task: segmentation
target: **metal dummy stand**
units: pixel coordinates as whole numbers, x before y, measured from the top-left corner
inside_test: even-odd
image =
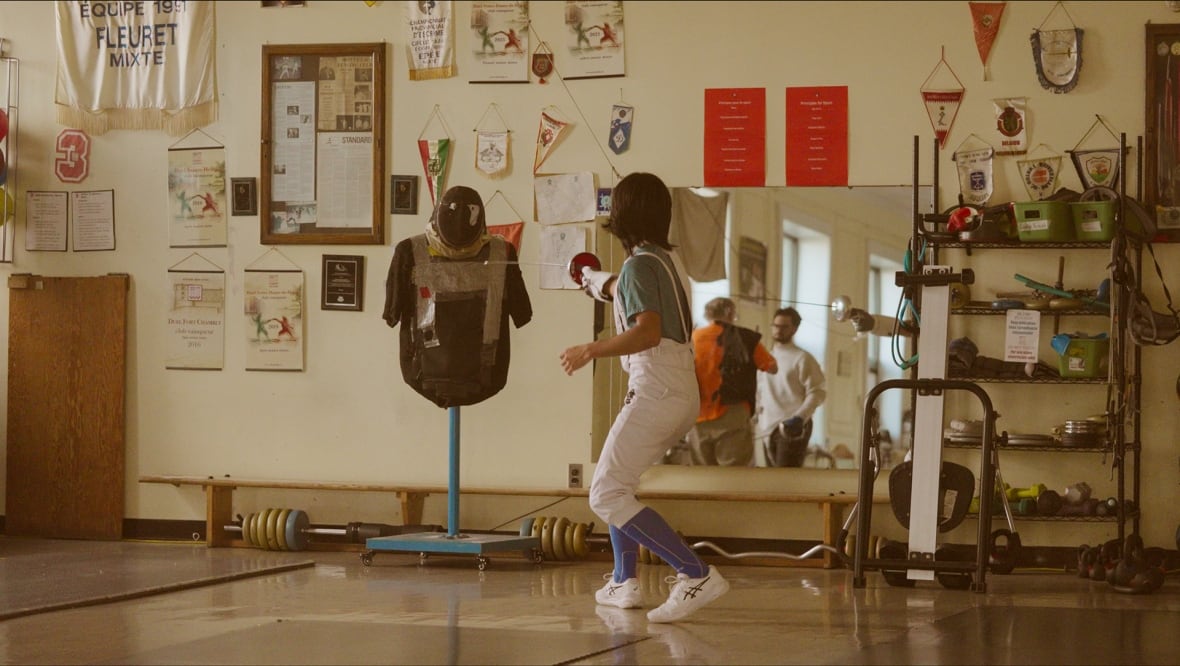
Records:
[[[476,554],[478,570],[484,571],[489,563],[484,553],[512,551],[521,551],[525,556],[538,564],[543,560],[539,537],[527,536],[485,534],[468,535],[459,533],[460,463],[460,407],[448,407],[449,420],[448,532],[444,533],[438,532],[428,532],[370,538],[366,540],[366,550],[361,555],[362,562],[367,566],[371,564],[375,551],[407,551],[419,553],[420,563],[425,561],[429,553],[464,554]]]
[[[910,499],[909,539],[906,559],[868,558],[868,537],[856,539],[853,559],[854,587],[865,587],[865,568],[904,572],[907,580],[932,580],[937,572],[950,572],[969,576],[973,570],[976,577],[970,587],[979,592],[986,591],[985,578],[989,562],[993,492],[981,491],[978,533],[975,561],[937,560],[935,556],[940,515],[940,480],[942,468],[942,438],[945,390],[971,391],[980,401],[984,412],[979,488],[994,489],[996,482],[994,448],[996,415],[986,392],[972,382],[946,379],[948,324],[951,283],[973,283],[973,274],[969,269],[957,274],[945,266],[925,266],[922,275],[897,274],[897,285],[922,287],[922,320],[918,343],[917,379],[886,380],[873,387],[866,397],[861,442],[861,460],[868,460],[872,437],[870,416],[878,396],[886,390],[901,388],[917,391],[914,409],[913,480]],[[859,481],[857,535],[869,535],[873,504],[873,469],[862,464]]]

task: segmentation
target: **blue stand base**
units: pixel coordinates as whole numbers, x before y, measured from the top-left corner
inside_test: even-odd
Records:
[[[428,553],[461,554],[473,554],[477,556],[477,566],[480,571],[486,570],[488,562],[484,553],[514,551],[521,551],[524,556],[536,563],[543,561],[539,538],[530,536],[482,534],[469,535],[465,534],[450,534],[435,532],[422,533],[370,538],[366,540],[366,550],[362,555],[362,561],[367,565],[371,563],[374,551],[406,551],[419,553],[420,560],[425,560]]]

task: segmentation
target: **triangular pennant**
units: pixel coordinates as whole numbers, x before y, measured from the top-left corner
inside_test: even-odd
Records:
[[[990,74],[988,64],[988,60],[993,43],[998,33],[1000,22],[1006,3],[1002,2],[968,2],[973,19],[974,37],[983,67],[983,80],[989,80]]]
[[[921,93],[926,110],[940,148],[944,148],[965,92],[961,82],[951,69],[943,56],[919,89]],[[932,86],[931,83],[937,74],[944,69],[949,73],[956,86],[944,85]]]
[[[418,144],[426,178],[433,205],[444,188],[447,168],[449,161],[451,142],[449,138],[442,139],[419,139]]]
[[[533,172],[536,173],[563,132],[569,124],[553,118],[543,111],[541,116],[537,138],[535,158]]]
[[[1086,141],[1100,124],[1116,142],[1120,142],[1120,137],[1101,116],[1096,114],[1096,120],[1069,153],[1083,187],[1087,189],[1096,186],[1110,187],[1118,180],[1120,161],[1119,147],[1079,149]]]
[[[946,91],[922,91],[922,97],[933,129],[940,148],[945,147],[947,139],[964,95],[965,90],[948,90]]]
[[[1062,156],[1055,154],[1017,160],[1019,174],[1031,200],[1038,201],[1046,199],[1056,191]]]

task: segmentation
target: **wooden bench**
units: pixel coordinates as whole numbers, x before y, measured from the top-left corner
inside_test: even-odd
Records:
[[[234,546],[237,541],[223,528],[234,522],[232,512],[232,493],[235,488],[252,488],[395,493],[400,499],[404,525],[422,524],[424,500],[431,494],[448,494],[447,486],[411,486],[407,485],[250,479],[232,477],[152,475],[141,475],[138,481],[143,483],[202,486],[206,495],[206,538],[208,547]],[[855,494],[800,494],[769,492],[708,492],[641,489],[636,496],[642,500],[679,500],[816,504],[823,514],[823,544],[834,544],[843,526],[845,508],[858,502]],[[588,497],[588,488],[554,489],[500,488],[465,487],[460,490],[461,495],[537,496],[550,497]],[[825,551],[822,560],[798,560],[804,566],[821,566],[832,569],[839,565],[833,553]],[[889,502],[885,498],[875,497],[874,503]]]

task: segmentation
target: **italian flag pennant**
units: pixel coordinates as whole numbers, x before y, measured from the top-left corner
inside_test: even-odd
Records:
[[[438,194],[442,192],[445,185],[446,172],[449,162],[451,141],[448,137],[443,139],[419,139],[418,144],[426,178],[433,205],[437,200]]]

